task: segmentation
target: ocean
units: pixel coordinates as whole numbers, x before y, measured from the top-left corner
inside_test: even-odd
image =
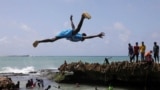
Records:
[[[129,57],[127,56],[1,56],[0,59],[0,75],[1,75],[9,73],[21,73],[26,74],[28,75],[20,76],[18,75],[14,76],[10,76],[14,82],[15,83],[18,81],[20,81],[20,90],[43,90],[49,85],[51,85],[51,89],[48,90],[94,90],[95,86],[85,85],[81,85],[80,83],[80,87],[76,88],[74,84],[59,84],[51,80],[49,80],[45,77],[42,77],[38,74],[30,74],[29,72],[44,70],[49,69],[57,70],[58,67],[63,64],[66,59],[67,63],[75,62],[80,61],[80,60],[84,62],[95,63],[104,63],[105,58],[109,58],[109,62],[115,62],[120,61],[129,60]],[[46,87],[42,88],[26,89],[25,86],[27,82],[27,80],[32,79],[33,79],[35,82],[36,78],[40,78],[44,80],[44,84],[45,86]],[[121,87],[114,87],[114,90],[129,90],[129,88]],[[107,86],[97,86],[98,88],[98,90],[106,90]],[[54,88],[57,87],[58,85],[61,86],[61,89]]]
[[[31,71],[34,71],[44,69],[57,69],[60,65],[64,63],[65,59],[68,63],[75,62],[80,61],[80,60],[84,62],[95,63],[104,63],[105,58],[110,58],[109,60],[110,62],[115,61],[119,61],[128,60],[130,59],[126,56],[107,56],[109,57],[103,56],[1,56],[0,59],[0,73],[12,72],[17,73],[27,73]]]

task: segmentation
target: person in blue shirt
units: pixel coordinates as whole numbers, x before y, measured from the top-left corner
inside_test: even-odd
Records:
[[[128,54],[130,58],[130,61],[131,63],[133,58],[134,60],[133,54],[134,56],[134,52],[133,47],[129,42],[128,47]]]
[[[106,34],[103,32],[99,33],[99,34],[87,36],[86,33],[79,33],[81,29],[84,19],[89,19],[92,17],[86,12],[84,13],[82,13],[80,21],[76,29],[75,26],[73,22],[73,17],[71,14],[70,18],[72,29],[65,30],[60,32],[59,34],[52,38],[48,39],[41,40],[37,40],[33,43],[33,47],[37,47],[39,43],[42,43],[53,42],[60,39],[65,38],[68,40],[72,41],[73,42],[84,41],[85,39],[89,39],[97,37],[102,38],[104,38],[102,37]]]

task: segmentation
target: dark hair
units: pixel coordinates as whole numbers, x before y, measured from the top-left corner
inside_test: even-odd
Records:
[[[87,36],[87,34],[86,33],[82,33],[82,36]]]
[[[85,39],[84,40],[83,36],[87,36],[87,34],[86,33],[82,33],[82,40],[80,41],[84,41]]]

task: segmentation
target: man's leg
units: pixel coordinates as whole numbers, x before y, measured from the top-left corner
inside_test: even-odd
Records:
[[[50,39],[38,40],[33,43],[34,48],[35,47],[37,47],[39,43],[42,43],[53,42],[61,38],[55,37]]]
[[[154,52],[154,60],[156,63],[156,54]]]
[[[135,54],[133,54],[131,58],[132,61],[133,59],[135,63]]]
[[[141,51],[141,61],[143,61],[143,53]]]
[[[130,56],[130,62],[132,62],[132,56],[130,54],[129,58]]]
[[[157,54],[157,60],[159,64],[159,54]]]
[[[74,30],[73,31],[73,35],[77,34],[80,30],[82,26],[83,22],[85,18],[90,19],[92,17],[87,13],[83,13],[81,16],[80,22],[79,23],[76,29]]]
[[[142,61],[144,61],[144,57],[145,53],[143,51],[142,56]]]
[[[138,56],[140,55],[136,54],[136,61],[138,64]]]

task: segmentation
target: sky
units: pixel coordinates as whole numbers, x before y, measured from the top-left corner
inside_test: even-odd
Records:
[[[128,55],[128,43],[130,43],[134,46],[137,41],[140,46],[143,40],[146,46],[146,51],[152,50],[153,46],[153,42],[157,42],[158,45],[160,45],[160,0],[0,0],[0,56],[11,55],[20,55],[43,56],[115,56]],[[105,32],[105,36],[101,39],[102,38],[97,38],[86,40],[83,42],[71,42],[65,39],[62,39],[52,43],[45,43],[41,44],[36,48],[33,47],[32,44],[35,40],[40,40],[49,38],[53,38],[56,35],[63,30],[71,28],[69,16],[73,14],[73,20],[76,26],[79,22],[82,12],[87,12],[93,17],[90,19],[85,19],[82,27],[80,33],[84,32],[88,35],[95,35],[101,32]]]

